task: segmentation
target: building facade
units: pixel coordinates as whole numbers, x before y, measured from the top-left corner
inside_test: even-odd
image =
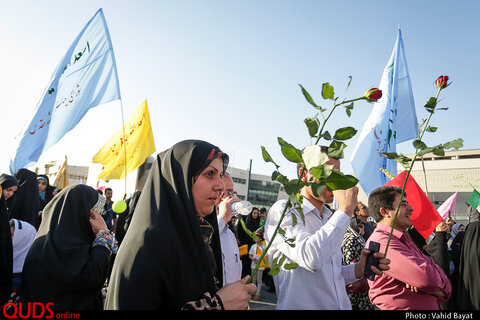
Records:
[[[228,167],[227,171],[234,181],[234,189],[238,194],[238,198],[244,200],[246,199],[251,202],[253,206],[259,208],[264,207],[268,210],[277,200],[289,198],[283,187],[279,182],[271,180],[271,176],[251,173],[249,181],[249,171],[236,168]]]

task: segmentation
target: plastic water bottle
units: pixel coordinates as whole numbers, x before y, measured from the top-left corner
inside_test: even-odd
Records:
[[[233,213],[237,214],[248,215],[251,211],[253,207],[251,203],[248,201],[238,201],[231,204],[231,209]]]

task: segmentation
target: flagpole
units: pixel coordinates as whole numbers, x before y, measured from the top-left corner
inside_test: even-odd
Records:
[[[124,162],[125,178],[124,176],[125,182],[125,188],[124,199],[125,199],[127,192],[127,156],[126,145],[125,126],[124,118],[123,105],[121,98],[120,100],[120,107],[121,111],[122,127],[123,136],[124,154]]]

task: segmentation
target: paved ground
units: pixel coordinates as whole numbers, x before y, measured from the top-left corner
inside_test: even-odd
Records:
[[[268,288],[264,285],[262,285],[262,290],[260,295],[261,297],[259,301],[257,301],[251,300],[249,304],[251,310],[275,310],[277,298],[275,292],[268,292]]]

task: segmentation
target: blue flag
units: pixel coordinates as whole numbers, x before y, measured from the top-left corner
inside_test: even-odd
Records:
[[[121,99],[113,49],[102,9],[99,9],[93,17],[86,25],[77,37],[56,69],[36,108],[35,113],[17,138],[19,140],[15,156],[10,161],[10,170],[12,174],[17,170],[37,161],[43,152],[56,143],[68,132],[74,128],[90,108],[115,100]]]
[[[396,144],[418,137],[418,125],[411,85],[400,28],[394,49],[383,73],[379,87],[384,95],[374,105],[372,111],[364,125],[351,158],[351,165],[355,175],[359,180],[360,185],[367,195],[376,188],[382,186],[390,180],[380,169],[384,169],[393,174],[397,174],[397,163],[383,156],[381,152],[396,152]]]

